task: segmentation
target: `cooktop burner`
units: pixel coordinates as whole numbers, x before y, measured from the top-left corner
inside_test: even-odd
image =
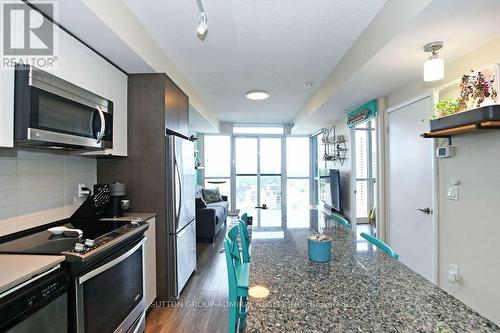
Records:
[[[144,222],[134,221],[109,221],[81,222],[73,221],[73,222],[60,225],[72,229],[82,229],[83,235],[79,237],[68,237],[63,234],[55,235],[46,230],[38,232],[0,244],[0,253],[37,254],[60,254],[64,252],[71,252],[77,254],[85,254],[117,238],[130,232],[145,223]]]

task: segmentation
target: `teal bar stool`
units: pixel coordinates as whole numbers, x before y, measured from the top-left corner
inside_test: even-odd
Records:
[[[386,253],[387,255],[396,260],[399,260],[399,255],[388,245],[384,242],[375,237],[372,236],[366,233],[363,232],[359,234],[362,237],[372,244],[374,245]]]
[[[248,220],[248,215],[247,213],[243,213],[240,218],[240,220],[244,222],[247,226]]]
[[[242,259],[243,263],[248,263],[250,262],[251,252],[251,240],[250,240],[248,231],[247,226],[244,221],[240,220],[239,223],[239,230],[241,243],[241,247]]]
[[[334,213],[332,213],[331,218],[337,222],[338,223],[349,229],[351,229],[351,224],[342,216],[338,214]]]
[[[248,297],[249,273],[249,263],[244,263],[242,262],[238,245],[239,225],[233,225],[227,232],[224,241],[224,245],[227,267],[229,288],[228,295],[229,293],[228,333],[236,332],[239,323],[240,330],[244,327],[246,316],[246,306]]]

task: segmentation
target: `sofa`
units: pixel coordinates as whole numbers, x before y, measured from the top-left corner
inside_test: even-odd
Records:
[[[222,196],[222,201],[205,204],[205,203],[197,193],[196,202],[196,234],[198,242],[213,242],[215,238],[219,233],[226,221],[228,213],[229,205],[227,196]]]

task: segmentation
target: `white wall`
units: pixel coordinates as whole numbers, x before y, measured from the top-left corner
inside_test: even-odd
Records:
[[[439,285],[446,290],[480,313],[500,325],[500,242],[498,238],[500,231],[500,222],[498,216],[498,206],[500,201],[500,130],[453,137],[453,144],[456,148],[456,157],[438,160],[439,183],[438,259]],[[439,83],[427,84],[420,79],[412,82],[398,90],[391,93],[387,99],[389,107],[418,95],[429,89],[456,79],[471,69],[478,69],[492,63],[500,63],[500,39],[498,39],[445,66],[446,78]],[[447,275],[448,266],[453,263],[459,266],[460,279],[456,289],[449,286]],[[458,201],[446,200],[446,185],[454,180],[460,180]]]
[[[96,158],[89,157],[73,156],[63,152],[59,153],[42,150],[0,149],[0,236],[62,219],[69,217],[82,202],[77,196],[77,184],[85,184],[91,187],[97,182]]]

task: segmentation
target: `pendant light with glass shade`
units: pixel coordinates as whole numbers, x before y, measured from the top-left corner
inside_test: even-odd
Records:
[[[444,62],[442,58],[440,58],[437,51],[443,47],[443,42],[439,41],[435,42],[429,43],[423,47],[424,51],[433,54],[429,58],[424,64],[423,74],[424,80],[428,82],[440,80],[444,78]]]

